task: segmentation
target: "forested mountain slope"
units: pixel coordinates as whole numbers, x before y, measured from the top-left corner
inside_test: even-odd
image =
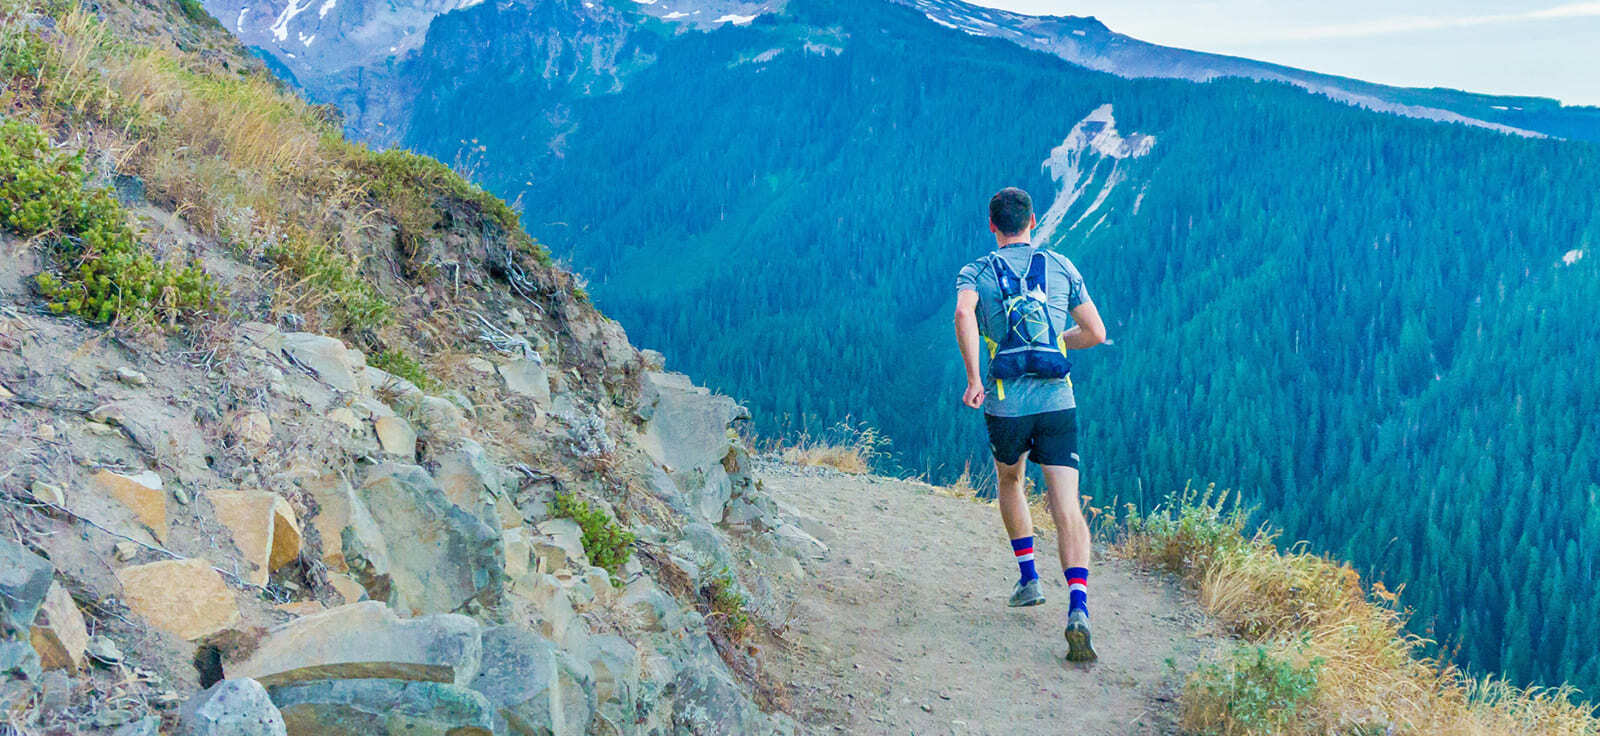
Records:
[[[1524,679],[1600,688],[1595,578],[1600,559],[1600,395],[1590,375],[1600,348],[1600,256],[1600,148],[1374,114],[1276,83],[1123,79],[931,23],[915,10],[885,4],[796,0],[783,11],[701,34],[616,11],[577,17],[575,1],[478,6],[439,17],[404,73],[412,100],[395,126],[407,146],[470,165],[491,189],[523,203],[534,234],[580,265],[597,300],[644,344],[668,348],[690,373],[751,402],[761,432],[821,432],[848,416],[885,430],[905,466],[941,479],[987,463],[978,418],[956,407],[961,382],[948,329],[953,273],[989,247],[983,203],[998,186],[1020,184],[1060,215],[1053,244],[1081,267],[1116,343],[1078,358],[1088,493],[1148,504],[1192,478],[1238,488],[1293,538],[1305,538],[1406,589],[1402,601],[1419,609],[1414,628],[1460,648],[1458,662]],[[1148,150],[1115,157],[1093,142],[1111,121],[1122,137],[1149,136]]]

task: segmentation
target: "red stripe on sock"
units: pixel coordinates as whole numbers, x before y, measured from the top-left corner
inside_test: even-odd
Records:
[[[1021,556],[1027,554],[1031,554],[1034,552],[1034,548],[1030,547],[1028,548],[1014,551],[1015,556]]]
[[[1074,584],[1079,584],[1087,586],[1087,580],[1084,578],[1069,578],[1068,581],[1069,585]]]

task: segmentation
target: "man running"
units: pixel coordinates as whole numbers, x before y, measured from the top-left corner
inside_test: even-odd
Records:
[[[1087,606],[1087,580],[1091,549],[1090,532],[1080,506],[1075,399],[1065,354],[1104,343],[1106,330],[1076,268],[1065,256],[1033,246],[1030,239],[1036,223],[1030,196],[1021,189],[1007,187],[990,200],[990,229],[997,243],[996,251],[965,266],[958,275],[955,329],[968,381],[962,400],[969,408],[983,409],[998,479],[998,503],[1021,575],[1008,602],[1013,607],[1040,605],[1044,600],[1034,562],[1032,525],[1023,486],[1026,464],[1029,458],[1043,470],[1061,563],[1071,591],[1066,635],[1070,662],[1094,661]],[[981,376],[979,368],[980,337],[985,341],[991,359],[989,375]]]

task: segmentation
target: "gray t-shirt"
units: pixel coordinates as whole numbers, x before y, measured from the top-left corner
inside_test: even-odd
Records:
[[[1006,417],[1025,416],[1075,408],[1075,399],[1070,378],[1048,379],[1025,376],[1004,382],[1004,398],[985,367],[984,372],[987,395],[983,408],[987,415]],[[1046,281],[1048,312],[1052,324],[1059,333],[1074,326],[1069,311],[1090,300],[1082,276],[1067,257],[1046,249]],[[956,291],[975,290],[978,294],[977,318],[981,334],[986,337],[1003,335],[1007,326],[1001,301],[998,281],[987,255],[963,267],[956,280]],[[1025,244],[1001,248],[998,252],[1019,276],[1025,275],[1036,248]],[[989,344],[985,341],[979,346],[986,366]]]

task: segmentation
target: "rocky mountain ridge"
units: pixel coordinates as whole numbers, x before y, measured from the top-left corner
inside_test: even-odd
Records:
[[[173,4],[135,1],[89,8],[26,7],[0,20],[0,46],[30,54],[7,57],[5,125],[0,126],[0,404],[0,708],[6,728],[29,734],[530,734],[793,733],[782,686],[764,675],[759,652],[779,619],[769,581],[803,574],[798,561],[825,552],[804,515],[769,499],[751,474],[741,406],[664,369],[662,356],[635,350],[618,324],[595,311],[575,276],[552,263],[499,202],[425,158],[373,154],[339,140],[322,113],[284,94],[223,30]],[[98,250],[70,250],[82,240],[109,244]],[[176,308],[178,288],[195,297]]]
[[[1093,17],[1029,15],[973,5],[959,0],[889,0],[918,12],[930,22],[971,35],[994,38],[1064,59],[1073,64],[1127,78],[1168,78],[1203,82],[1230,77],[1287,83],[1350,105],[1394,115],[1479,127],[1515,135],[1600,140],[1600,108],[1564,106],[1551,99],[1484,95],[1440,88],[1422,89],[1399,88],[1248,59],[1156,45],[1117,33]],[[392,129],[405,121],[404,104],[388,98],[412,96],[407,90],[418,82],[407,70],[425,50],[429,25],[436,19],[478,6],[483,0],[457,0],[377,5],[351,0],[210,0],[205,7],[318,101],[339,104],[363,139],[385,142],[404,140]],[[537,11],[545,16],[548,30],[575,43],[594,32],[584,29],[599,20],[607,25],[606,45],[651,45],[652,20],[674,33],[747,25],[764,16],[785,17],[789,3],[776,0],[666,0],[611,2],[580,0],[533,0],[502,3],[505,8]],[[619,83],[631,65],[600,57],[591,70]],[[429,53],[470,53],[468,49],[446,48]],[[485,38],[499,38],[500,34],[487,28]]]
[[[1230,77],[1287,83],[1356,107],[1396,115],[1479,127],[1515,135],[1600,140],[1600,108],[1565,106],[1553,99],[1483,95],[1441,88],[1423,89],[1399,88],[1238,57],[1160,46],[1117,33],[1093,17],[1061,16],[1035,16],[982,7],[957,0],[891,0],[922,12],[930,21],[967,34],[1001,39],[1056,56],[1081,66],[1129,78],[1171,78],[1203,82]]]

